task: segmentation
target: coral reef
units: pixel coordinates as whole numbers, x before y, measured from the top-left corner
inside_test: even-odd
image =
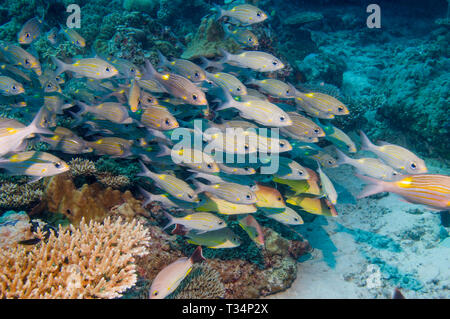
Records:
[[[220,48],[233,53],[240,49],[240,47],[235,41],[230,38],[225,39],[225,34],[221,24],[213,18],[204,18],[196,33],[189,42],[185,51],[182,53],[181,58],[188,59],[192,59],[200,57],[200,56],[213,57],[220,54]]]
[[[8,211],[0,217],[0,249],[7,247],[14,247],[18,242],[31,239],[33,238],[33,233],[32,235],[30,220],[27,214],[23,212]]]
[[[45,196],[42,209],[50,212],[63,214],[69,219],[72,224],[78,225],[82,219],[100,221],[111,214],[111,209],[117,206],[122,207],[117,212],[125,212],[126,217],[130,219],[137,215],[148,216],[148,213],[142,207],[141,202],[135,199],[129,190],[123,193],[110,187],[105,188],[98,183],[90,184],[84,184],[79,190],[75,185],[73,179],[66,173],[55,176],[48,180],[45,192]],[[130,214],[131,210],[135,214]]]
[[[37,182],[29,184],[24,181],[17,183],[5,180],[2,180],[0,187],[0,212],[12,209],[16,210],[21,209],[25,210],[30,208],[37,204],[42,198],[44,194],[44,187],[42,181]]]
[[[146,247],[150,238],[146,229],[139,223],[135,221],[128,223],[119,218],[114,221],[107,217],[102,224],[94,222],[86,223],[83,219],[77,229],[72,225],[68,228],[64,229],[60,226],[56,235],[53,231],[46,241],[42,241],[31,249],[20,246],[12,248],[4,248],[0,250],[1,267],[0,276],[0,298],[119,298],[125,290],[131,287],[136,283],[137,277],[135,271],[134,256],[141,256],[147,254]],[[36,235],[42,238],[44,235],[39,227]]]

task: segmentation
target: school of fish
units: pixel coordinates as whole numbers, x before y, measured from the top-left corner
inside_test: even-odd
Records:
[[[325,171],[341,165],[353,166],[361,179],[369,184],[358,197],[362,198],[380,192],[394,192],[410,202],[438,210],[450,210],[450,176],[429,174],[424,161],[404,147],[387,143],[376,145],[361,131],[362,150],[372,152],[372,157],[353,157],[358,151],[355,143],[347,134],[332,124],[334,117],[349,115],[348,107],[334,97],[318,92],[304,91],[274,77],[286,65],[270,52],[258,51],[259,40],[250,27],[268,20],[268,15],[254,5],[244,4],[226,9],[216,6],[217,19],[222,21],[226,36],[231,37],[242,46],[242,51],[234,54],[224,51],[216,60],[200,59],[201,64],[175,57],[168,58],[158,51],[159,65],[154,65],[148,59],[142,67],[115,57],[81,56],[68,61],[55,57],[48,61],[41,60],[34,52],[33,43],[43,35],[52,46],[64,39],[80,49],[89,45],[75,29],[55,27],[44,33],[46,22],[37,17],[26,22],[17,36],[18,43],[0,43],[0,96],[15,110],[25,110],[29,116],[27,124],[11,118],[0,118],[0,169],[12,175],[30,176],[32,181],[67,172],[70,166],[62,158],[83,154],[124,158],[139,162],[141,171],[137,180],[145,205],[155,201],[168,211],[176,212],[178,217],[166,212],[168,221],[164,228],[175,226],[171,233],[186,237],[187,242],[199,246],[190,258],[182,258],[164,268],[154,280],[150,289],[150,298],[163,298],[171,294],[191,270],[194,263],[204,260],[200,246],[217,249],[229,249],[241,245],[241,240],[228,225],[235,219],[257,247],[264,248],[264,235],[257,217],[264,216],[286,225],[300,225],[304,223],[297,211],[333,217],[339,216],[335,206],[339,201],[339,193]],[[335,145],[337,157],[317,145],[323,139]],[[67,85],[79,82],[85,84],[70,96],[65,94]],[[46,143],[52,153],[35,151],[32,147],[37,142]],[[264,166],[277,164],[275,173],[264,174]],[[175,142],[177,138],[191,141],[182,147]],[[72,122],[57,121],[64,117],[71,117]],[[245,159],[237,164],[235,158]],[[56,123],[73,123],[65,126]]]

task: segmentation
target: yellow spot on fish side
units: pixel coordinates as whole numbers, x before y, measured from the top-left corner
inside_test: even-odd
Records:
[[[164,74],[162,77],[163,80],[168,80],[170,77],[170,75],[168,74]]]

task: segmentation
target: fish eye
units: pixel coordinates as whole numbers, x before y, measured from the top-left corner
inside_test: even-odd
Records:
[[[248,42],[253,42],[253,40],[250,36],[248,39]]]
[[[246,197],[247,199],[251,199],[252,198],[251,194],[247,194]]]
[[[148,103],[152,103],[153,102],[153,98],[149,97],[148,96],[147,101]]]
[[[277,61],[273,61],[272,63],[275,67],[278,63]]]
[[[247,144],[244,145],[245,150],[248,150],[249,149],[249,145]]]
[[[211,164],[207,164],[207,168],[210,169],[212,168],[212,165]]]
[[[395,171],[391,174],[394,176],[398,175],[399,174]]]
[[[280,197],[278,197],[277,200],[280,201],[283,199]]]
[[[48,83],[47,86],[47,88],[52,88],[52,84],[50,83]]]
[[[259,11],[255,14],[259,17],[261,17],[262,13],[263,12]]]
[[[249,171],[249,168],[247,167],[244,168],[245,171]]]
[[[339,106],[338,109],[339,112],[343,112],[344,110],[345,109],[341,106]]]
[[[108,67],[106,67],[105,70],[106,72],[110,72],[110,68]]]
[[[238,88],[236,89],[238,92],[241,91],[240,87],[236,87]]]
[[[314,133],[318,134],[320,132],[318,128],[316,128],[315,130],[314,128]]]
[[[304,174],[304,172],[300,170],[299,169],[298,174],[301,176],[305,175]]]
[[[417,166],[413,161],[410,165],[411,168],[415,170],[417,167]]]
[[[135,69],[134,68],[130,68],[130,71],[131,73],[135,73]]]
[[[279,144],[282,148],[283,146],[284,148],[285,144],[284,142],[280,142]]]
[[[30,63],[29,59],[25,59],[25,64],[27,65],[31,64]]]
[[[15,91],[17,89],[16,85],[14,85],[10,88],[13,88],[11,89]]]
[[[223,225],[223,221],[219,221],[218,223],[219,225]]]
[[[52,164],[58,169],[61,168],[61,163],[60,162],[56,162]]]
[[[194,75],[195,77],[199,77],[199,73],[197,72],[195,72]]]
[[[195,102],[197,99],[197,95],[195,94],[193,94],[192,97]]]
[[[168,119],[166,119],[165,122],[166,125],[170,125],[171,121]]]
[[[298,221],[298,218],[296,217],[294,217],[294,221]]]
[[[332,160],[328,160],[328,163],[329,165],[333,165],[333,161]]]
[[[154,291],[153,294],[153,296],[156,296],[160,293],[158,291]]]
[[[25,36],[26,38],[30,38],[30,33],[26,33]]]
[[[194,197],[190,194],[187,194],[187,196],[191,199]]]
[[[286,90],[286,94],[290,95],[288,94],[290,94],[290,90]]]
[[[285,117],[283,116],[281,116],[280,119],[280,121],[285,121]]]

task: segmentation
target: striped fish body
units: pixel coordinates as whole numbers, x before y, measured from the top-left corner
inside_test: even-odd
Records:
[[[86,43],[84,38],[77,32],[73,29],[69,28],[61,28],[61,30],[60,32],[65,36],[68,41],[78,47],[82,48],[86,46]]]
[[[276,105],[266,101],[260,100],[251,100],[246,102],[242,102],[232,101],[227,103],[221,107],[218,108],[219,111],[226,108],[233,107],[240,111],[240,116],[246,119],[254,120],[256,122],[262,125],[274,127],[281,127],[288,126],[292,125],[292,121],[289,116],[289,115]]]
[[[39,177],[45,177],[52,176],[63,173],[69,170],[69,166],[65,162],[51,154],[43,152],[30,151],[28,152],[23,152],[12,155],[12,156],[0,159],[0,167],[7,170],[14,175],[23,175]]]
[[[218,165],[220,169],[220,171],[227,174],[240,175],[252,175],[256,173],[256,171],[254,168],[250,167],[234,167],[225,165],[221,163],[218,163]]]
[[[5,76],[0,76],[0,92],[2,95],[9,96],[21,94],[25,92],[24,88],[23,88],[22,84],[9,77]]]
[[[391,192],[400,195],[407,201],[416,204],[426,205],[429,208],[437,210],[450,210],[450,176],[437,174],[419,174],[415,175],[406,175],[396,181],[383,181],[365,176],[357,176],[360,178],[372,184],[365,188],[358,198],[366,197],[381,192]]]
[[[314,108],[323,113],[330,113],[334,115],[345,115],[349,114],[348,108],[341,102],[335,98],[329,95],[322,93],[317,92],[303,93],[296,91],[297,98],[303,99],[310,105]]]
[[[230,202],[215,196],[209,192],[205,192],[206,199],[200,206],[195,209],[198,211],[209,211],[216,212],[220,214],[228,215],[241,214],[255,213],[258,209],[253,205],[238,204]]]
[[[139,86],[143,89],[153,93],[165,93],[166,91],[159,83],[158,81],[150,79],[146,79],[146,80],[139,79],[138,82]]]
[[[251,147],[256,146],[259,152],[264,153],[271,153],[275,154],[285,152],[292,151],[292,145],[287,140],[283,139],[273,138],[269,138],[258,134],[251,131],[245,131],[241,134],[246,137],[246,141]]]
[[[141,96],[140,92],[140,88],[136,80],[133,80],[129,91],[128,98],[128,103],[130,107],[130,110],[134,113],[138,111],[139,110],[140,96]]]
[[[246,130],[250,128],[254,128],[254,129],[258,128],[258,126],[252,123],[247,121],[237,120],[231,120],[220,124],[209,122],[210,126],[213,127],[217,128],[224,132],[226,132],[227,127],[228,128],[241,128],[244,130]]]
[[[206,77],[214,83],[227,91],[231,94],[235,96],[241,96],[247,94],[247,90],[245,85],[237,78],[233,75],[226,73],[220,72],[212,74],[206,72]]]
[[[149,107],[145,108],[142,114],[140,122],[145,126],[154,129],[158,130],[163,131],[171,130],[179,127],[179,124],[176,119],[169,111],[167,108],[160,106]]]
[[[266,216],[286,225],[300,225],[304,223],[304,222],[300,215],[291,208],[287,206],[285,210],[281,212],[265,213],[265,217]]]
[[[309,155],[305,157],[307,157],[316,160],[320,163],[321,166],[329,168],[338,167],[336,159],[331,156],[331,155],[323,151],[318,150],[315,154]]]
[[[206,212],[197,212],[199,213],[190,214],[186,216],[178,218],[172,216],[169,225],[174,224],[179,224],[185,226],[189,230],[194,229],[194,230],[207,232],[216,230],[227,227],[227,224],[220,218],[213,214]]]
[[[234,39],[240,44],[247,47],[255,47],[259,45],[259,42],[257,36],[252,32],[250,30],[237,28],[233,30],[230,29],[229,26],[224,26],[224,31],[230,36]]]
[[[31,82],[31,79],[29,75],[24,72],[20,69],[12,65],[8,64],[1,64],[0,66],[0,70],[9,72],[11,74],[21,77],[22,79],[26,81]]]
[[[304,167],[297,162],[291,159],[283,157],[279,157],[280,164],[280,168],[275,176],[282,179],[293,180],[306,180],[310,178],[309,174],[305,167]],[[289,171],[286,173],[284,172]]]
[[[336,116],[334,114],[327,112],[323,112],[321,111],[317,108],[310,102],[303,98],[299,96],[295,96],[295,102],[298,110],[301,111],[305,112],[309,115],[316,118],[323,119],[332,119]]]
[[[146,91],[142,90],[141,91],[139,101],[140,102],[140,106],[143,108],[158,106],[159,106],[159,102],[153,95]]]
[[[66,104],[62,95],[56,93],[54,94],[49,94],[44,96],[44,105],[47,110],[54,114],[62,114],[64,109],[68,108],[74,105],[70,104]]]
[[[91,152],[92,148],[87,147],[86,142],[68,129],[63,127],[57,127],[55,130],[55,135],[49,138],[41,137],[42,140],[47,143],[50,144],[52,149],[60,151],[64,153],[71,154],[77,154]]]
[[[21,44],[30,44],[37,40],[41,33],[41,30],[42,22],[39,18],[35,17],[26,22],[23,26],[21,30],[18,35],[18,42]]]
[[[320,166],[319,166],[318,170],[323,192],[333,205],[335,205],[336,204],[338,195],[330,179],[322,170]]]
[[[260,9],[255,6],[248,4],[241,4],[243,5],[238,5],[229,10],[221,10],[220,16],[227,16],[231,18],[239,23],[243,25],[250,25],[262,22],[267,19],[268,15]]]
[[[252,241],[259,246],[264,246],[264,237],[262,228],[257,221],[251,214],[239,219],[239,224],[247,233]]]
[[[107,102],[91,107],[87,108],[87,112],[95,114],[101,118],[111,121],[111,122],[120,124],[124,123],[128,123],[129,117],[128,110],[126,106],[120,103],[112,102]]]
[[[112,157],[126,157],[132,154],[130,150],[132,145],[131,141],[120,138],[114,137],[105,137],[93,142],[87,142],[86,145],[94,149],[97,154],[104,155],[108,155]]]
[[[281,98],[295,98],[295,89],[290,85],[279,80],[275,79],[268,78],[263,80],[250,80],[249,84],[256,85],[259,89],[268,94],[274,97]]]
[[[120,74],[126,78],[131,79],[139,80],[141,78],[142,74],[138,67],[132,63],[126,60],[122,59],[111,59],[110,62],[112,64],[116,67]]]
[[[174,163],[183,165],[191,168],[195,170],[201,171],[210,174],[219,172],[220,168],[214,160],[213,157],[197,149],[187,149],[183,148],[178,150],[174,149],[171,150],[171,158]]]
[[[356,153],[357,151],[355,143],[352,140],[347,134],[338,128],[337,127],[333,127],[334,131],[330,134],[324,138],[328,140],[334,144],[338,147],[342,148],[347,151],[351,153]]]
[[[272,55],[268,53],[260,51],[246,51],[235,55],[225,52],[225,62],[230,64],[244,68],[249,68],[256,71],[261,72],[273,72],[284,68],[285,66],[279,59]]]
[[[233,183],[219,183],[210,185],[206,185],[199,182],[195,182],[196,186],[198,186],[197,193],[208,192],[220,198],[233,203],[238,204],[242,204],[247,205],[254,204],[258,201],[256,195],[249,186]]]
[[[215,249],[233,248],[239,246],[241,242],[239,238],[233,231],[228,228],[223,228],[218,230],[199,234],[190,232],[185,236],[189,238],[188,243],[204,246]]]
[[[197,65],[189,60],[181,59],[175,59],[172,61],[168,61],[162,65],[168,67],[172,71],[190,80],[190,81],[199,82],[204,81],[206,78],[205,71]]]
[[[2,47],[2,52],[5,57],[10,63],[15,65],[19,65],[27,69],[32,69],[39,77],[42,73],[42,71],[40,63],[38,59],[20,47],[15,45],[8,45]]]
[[[311,120],[295,112],[287,112],[293,123],[292,125],[287,127],[281,128],[281,132],[292,138],[300,137],[309,137],[316,138],[325,136],[325,133],[322,128],[315,123]]]
[[[189,202],[194,202],[198,200],[198,197],[194,191],[187,183],[180,179],[174,176],[167,174],[160,174],[154,173],[146,169],[144,173],[141,174],[141,176],[145,176],[153,180],[158,187],[164,190],[171,195],[177,199],[183,200]]]
[[[118,70],[112,65],[106,61],[98,58],[91,58],[81,59],[72,64],[67,64],[61,61],[54,57],[52,57],[52,60],[57,67],[55,74],[58,75],[66,71],[74,72],[75,77],[85,77],[93,79],[103,79],[110,78],[118,74]]]

